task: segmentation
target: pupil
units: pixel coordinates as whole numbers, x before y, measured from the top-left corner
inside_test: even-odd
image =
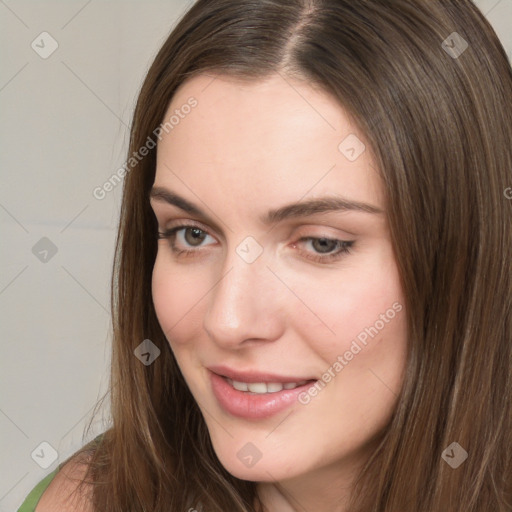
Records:
[[[192,238],[192,242],[195,241],[200,243],[204,237],[204,234],[200,229],[196,228],[188,228],[186,232],[186,233],[190,233],[193,232],[194,234]],[[186,241],[189,242],[189,240]],[[190,244],[193,245],[193,244],[194,243]]]
[[[320,251],[318,252],[328,252],[332,251],[333,247],[336,243],[336,241],[330,240],[325,238],[321,238],[313,241],[314,245],[316,242],[319,246]],[[316,246],[315,249],[317,248]]]

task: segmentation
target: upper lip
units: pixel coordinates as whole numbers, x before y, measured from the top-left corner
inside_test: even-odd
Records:
[[[285,376],[276,374],[269,372],[263,372],[251,370],[249,371],[237,371],[222,365],[208,366],[208,369],[214,373],[221,376],[226,377],[238,382],[251,383],[297,383],[302,381],[317,380],[313,377],[295,376]]]

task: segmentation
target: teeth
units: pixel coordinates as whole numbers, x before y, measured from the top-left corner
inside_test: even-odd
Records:
[[[227,382],[235,389],[239,391],[250,392],[258,394],[262,394],[278,392],[284,389],[289,390],[304,385],[307,381],[302,381],[295,383],[247,383],[231,380],[233,379],[226,378]]]
[[[248,386],[246,383],[235,381],[230,381],[231,385],[237,390],[242,391],[248,391]]]
[[[247,384],[249,391],[254,393],[263,394],[268,392],[267,385],[264,383],[251,383]]]
[[[281,391],[284,387],[284,385],[280,383],[268,383],[266,386],[267,390],[269,393]]]

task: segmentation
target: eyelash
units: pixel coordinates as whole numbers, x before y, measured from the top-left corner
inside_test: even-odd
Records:
[[[327,240],[331,242],[337,242],[340,247],[335,253],[316,257],[306,256],[306,258],[320,263],[328,263],[336,261],[348,254],[352,253],[352,247],[355,241],[346,241],[337,239],[333,239],[325,237],[301,237],[298,242],[314,240]],[[158,232],[158,239],[169,239],[170,243],[171,249],[176,256],[195,256],[198,251],[197,249],[188,250],[186,249],[176,249],[175,244],[175,236],[177,232],[185,228],[197,229],[203,233],[210,235],[209,233],[197,225],[191,224],[183,224],[169,229],[163,232]]]

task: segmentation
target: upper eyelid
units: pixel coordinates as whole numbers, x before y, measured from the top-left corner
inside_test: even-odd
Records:
[[[177,232],[184,230],[188,228],[197,228],[204,232],[209,236],[215,239],[215,236],[211,234],[209,229],[203,229],[200,222],[196,221],[192,221],[190,224],[185,221],[175,221],[177,222],[173,225],[163,229],[165,231],[175,229],[174,235],[175,237]],[[316,240],[324,238],[332,241],[345,242],[354,242],[355,240],[351,237],[356,235],[350,235],[349,237],[345,237],[334,235],[326,235],[320,234],[318,235],[303,235],[298,238],[298,240],[309,240],[316,239]]]
[[[178,228],[182,229],[191,228],[197,228],[203,231],[210,236],[215,236],[211,233],[211,229],[204,226],[201,222],[197,221],[185,221],[177,220],[167,228],[163,228],[163,230]]]
[[[176,227],[182,224],[186,225],[186,227],[191,227],[187,224],[191,223],[192,227],[196,225],[202,230],[213,236],[212,231],[218,231],[214,228],[212,228],[201,221],[196,219],[186,218],[188,219],[178,219],[174,218],[166,220],[163,220],[168,216],[162,213],[160,217],[154,209],[153,211],[159,227],[167,223],[172,223],[171,227]],[[334,229],[338,231],[342,231],[345,235],[329,235],[324,237],[320,235],[319,238],[343,239],[360,236],[360,233],[352,232],[348,230],[334,227],[330,224],[323,224],[318,222],[310,221],[308,222],[308,219],[297,219],[292,222],[293,230],[307,223],[311,229],[313,226],[320,229]],[[221,231],[220,236],[221,239],[225,239],[224,235]],[[163,230],[168,229],[163,226]]]
[[[203,228],[199,226],[191,225],[184,224],[184,225],[177,224],[171,228],[169,229],[172,229],[177,228],[175,232],[178,232],[182,230],[186,230],[187,228],[192,229],[196,228],[202,231],[208,236],[215,238],[210,232],[210,230],[203,229]]]

